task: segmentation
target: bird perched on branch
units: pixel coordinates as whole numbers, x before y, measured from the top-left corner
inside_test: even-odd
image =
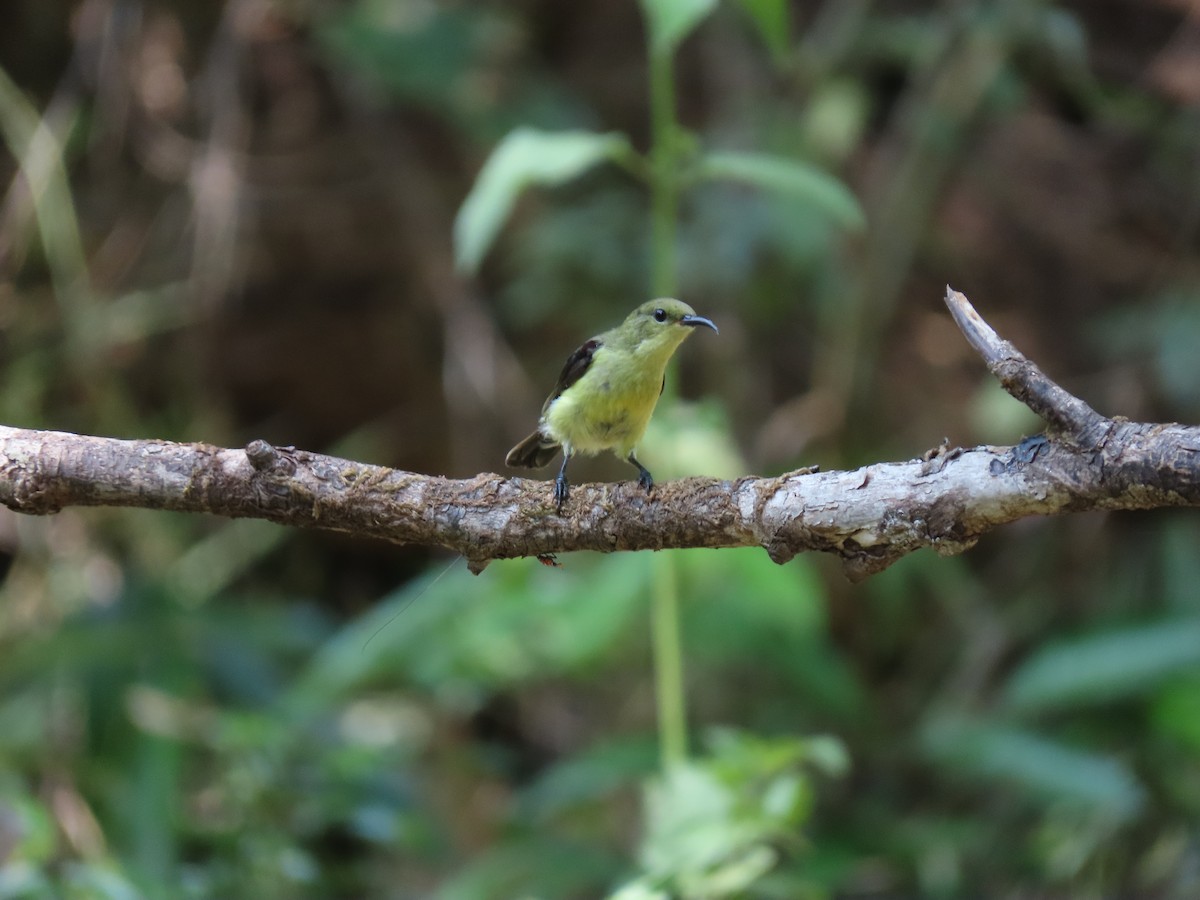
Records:
[[[570,494],[566,471],[570,459],[577,453],[594,454],[609,449],[639,469],[638,483],[649,492],[654,483],[650,472],[636,459],[635,448],[644,433],[665,384],[665,367],[678,347],[698,325],[719,333],[715,324],[678,299],[665,298],[648,301],[635,309],[621,325],[588,340],[569,357],[555,386],[543,407],[537,429],[508,453],[506,463],[509,467],[538,468],[548,465],[561,448],[564,458],[555,482],[554,497],[559,510]]]

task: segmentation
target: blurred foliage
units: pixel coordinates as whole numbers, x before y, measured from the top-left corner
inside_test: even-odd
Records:
[[[645,295],[653,273],[646,154],[652,144],[648,56],[673,63],[680,125],[679,292],[721,325],[721,339],[688,348],[671,380],[682,400],[658,416],[641,455],[660,477],[739,474],[912,457],[942,441],[1008,443],[1039,427],[993,386],[939,307],[944,283],[963,289],[1005,336],[1104,413],[1193,422],[1199,409],[1200,37],[1194,17],[1166,0],[930,4],[760,0],[531,3],[12,0],[0,33],[0,418],[5,424],[230,444],[259,437],[452,476],[493,469],[531,421],[566,352]],[[656,581],[654,556],[563,557],[561,569],[510,561],[470,577],[461,562],[263,525],[123,510],[70,510],[47,520],[0,515],[0,898],[439,896],[448,897],[1196,896],[1200,869],[1200,526],[1190,511],[1084,515],[1013,525],[956,560],[920,554],[855,587],[825,558],[774,566],[757,551],[677,554],[689,712],[698,747],[684,767],[659,771],[646,607]],[[456,210],[467,241],[472,279],[456,273],[452,240]],[[627,478],[622,464],[596,460],[576,477]]]

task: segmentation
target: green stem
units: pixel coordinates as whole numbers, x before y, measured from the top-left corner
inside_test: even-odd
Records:
[[[661,763],[664,771],[684,761],[687,753],[687,731],[685,697],[683,678],[683,658],[680,628],[678,586],[674,556],[663,552],[655,560],[653,595],[653,635],[656,682],[656,693]]]
[[[655,52],[652,48],[650,57],[652,136],[651,159],[652,166],[651,191],[652,239],[652,288],[656,296],[672,296],[677,290],[676,241],[678,197],[677,171],[677,125],[675,121],[675,88],[670,54]]]
[[[651,86],[652,144],[651,150],[652,288],[655,296],[673,296],[677,290],[676,238],[678,211],[678,126],[675,119],[675,93],[671,55],[651,49],[649,62]],[[683,762],[687,752],[687,732],[678,588],[674,558],[666,553],[656,556],[652,602],[653,640],[656,682],[656,696],[661,760],[664,771]]]

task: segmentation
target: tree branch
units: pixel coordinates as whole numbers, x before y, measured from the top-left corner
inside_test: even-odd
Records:
[[[1024,517],[1093,509],[1133,509],[1200,505],[1200,428],[1175,424],[1141,424],[1104,417],[1054,383],[984,322],[962,294],[948,290],[946,301],[956,322],[1005,388],[1046,420],[1050,429],[1013,447],[937,448],[918,459],[834,472],[799,471],[772,478],[746,477],[733,481],[693,478],[657,485],[649,496],[634,483],[578,485],[561,515],[556,512],[549,483],[485,473],[464,481],[416,474],[253,441],[244,450],[150,440],[130,441],[0,426],[0,502],[19,513],[50,514],[69,506],[126,506],[259,518],[285,525],[319,528],[404,544],[440,545],[463,554],[477,573],[491,560],[577,550],[615,551],[696,547],[762,546],[779,564],[808,549],[836,553],[854,579],[880,571],[914,549],[932,547],[943,555],[964,552],[986,531]]]

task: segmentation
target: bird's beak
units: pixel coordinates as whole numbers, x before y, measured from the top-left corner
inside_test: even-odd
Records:
[[[709,318],[697,315],[685,315],[679,319],[679,324],[693,327],[702,326],[709,328],[719,335],[719,329]]]

